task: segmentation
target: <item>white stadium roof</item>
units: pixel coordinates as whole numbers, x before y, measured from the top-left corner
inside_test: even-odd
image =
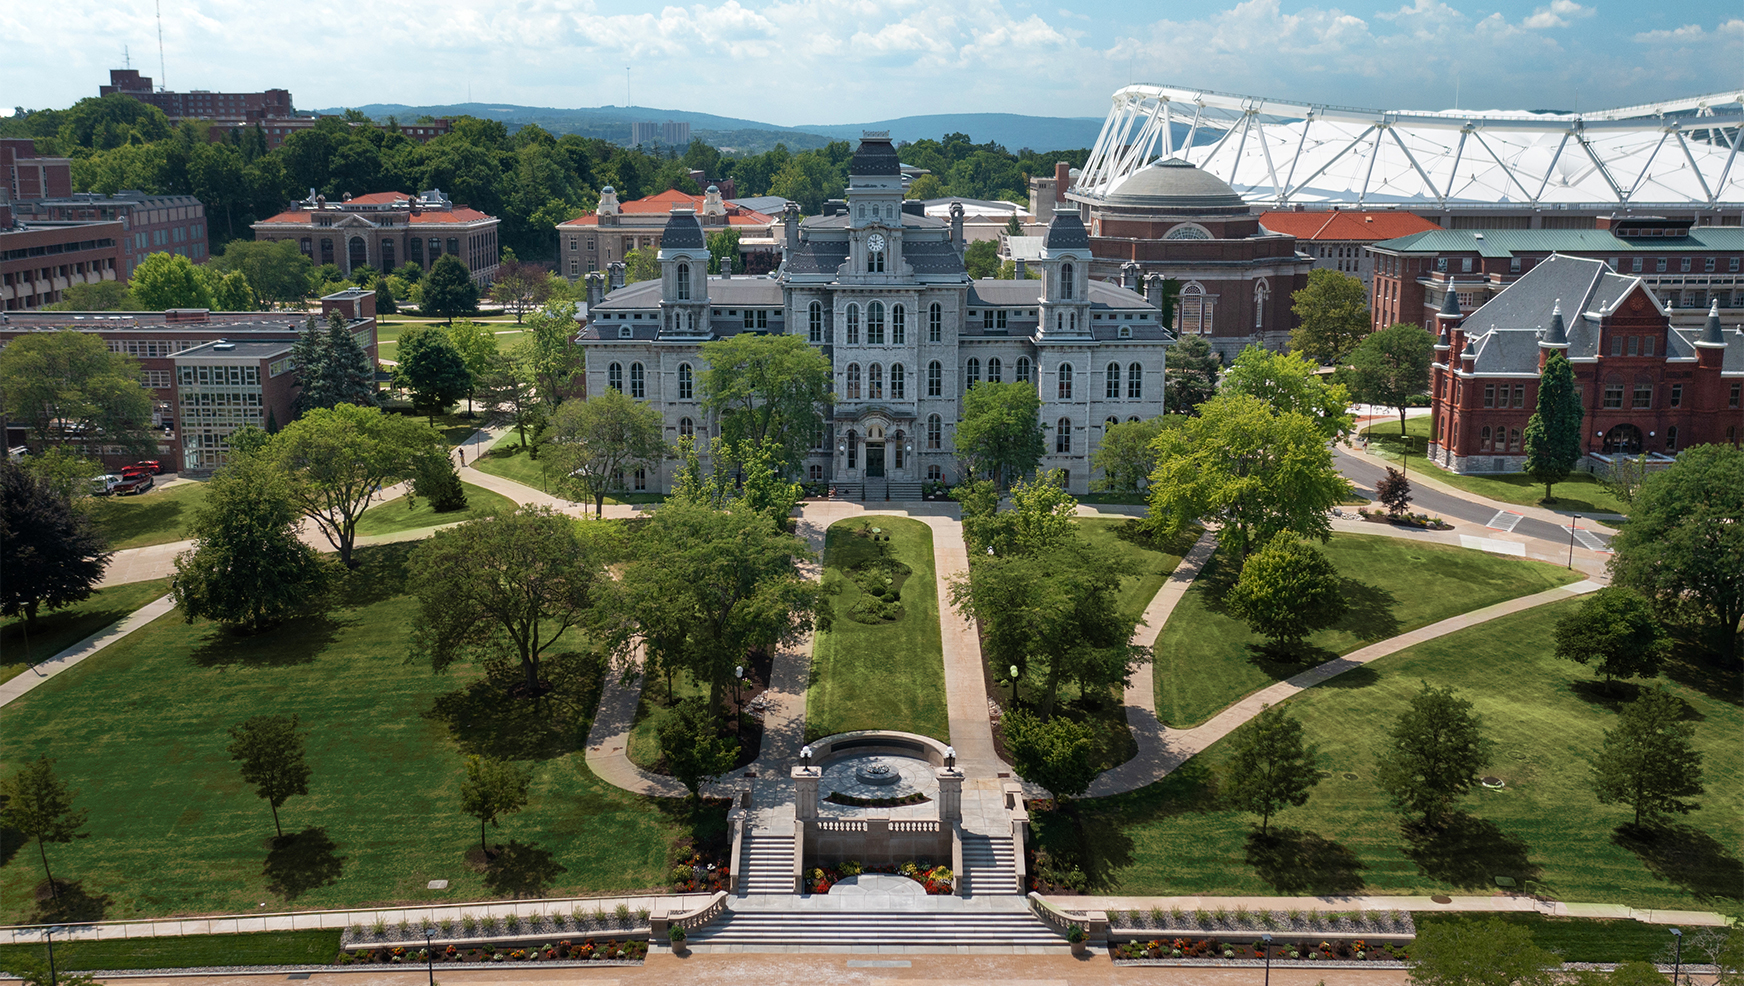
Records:
[[[1138,170],[1161,158],[1180,157],[1228,182],[1250,203],[1275,207],[1327,205],[1450,207],[1503,204],[1555,208],[1732,208],[1744,202],[1744,163],[1738,150],[1744,119],[1744,90],[1667,102],[1580,113],[1509,110],[1409,112],[1353,108],[1156,85],[1132,85],[1117,91],[1100,136],[1069,195],[1078,201],[1099,202]]]

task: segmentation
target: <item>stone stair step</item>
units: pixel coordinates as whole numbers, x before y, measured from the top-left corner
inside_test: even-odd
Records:
[[[1028,913],[987,914],[952,910],[937,912],[870,912],[864,913],[776,911],[729,912],[725,919],[691,932],[689,942],[699,945],[847,944],[908,945],[1059,945],[1063,937]]]

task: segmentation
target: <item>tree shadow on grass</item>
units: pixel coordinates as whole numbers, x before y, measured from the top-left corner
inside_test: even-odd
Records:
[[[1719,658],[1697,647],[1684,646],[1676,649],[1663,664],[1662,673],[1672,681],[1701,693],[1709,698],[1736,706],[1744,705],[1744,666],[1735,661],[1728,665]]]
[[[327,835],[323,827],[311,827],[301,832],[273,838],[263,869],[268,889],[288,902],[308,891],[338,881],[345,859],[336,853],[338,846]]]
[[[484,876],[485,885],[498,896],[524,897],[540,897],[556,878],[568,870],[558,863],[552,853],[539,845],[510,840],[506,845],[498,845],[489,860]]]
[[[343,574],[337,597],[349,608],[358,608],[386,601],[407,593],[407,558],[418,545],[419,541],[406,541],[360,547],[353,552],[353,559],[357,566]]]
[[[27,844],[28,840],[21,831],[10,826],[0,825],[0,866],[6,865]],[[4,807],[7,798],[0,794],[0,807]]]
[[[1314,833],[1278,827],[1265,834],[1253,832],[1246,838],[1246,861],[1267,884],[1283,894],[1344,895],[1357,893],[1366,884],[1362,872],[1367,867],[1349,848]]]
[[[1460,811],[1447,817],[1441,826],[1425,827],[1415,821],[1402,825],[1405,855],[1415,863],[1423,874],[1458,888],[1495,888],[1497,876],[1511,878],[1518,888],[1539,877],[1540,867],[1530,860],[1530,846],[1519,836],[1504,831],[1488,820]]]
[[[34,889],[35,904],[30,923],[39,924],[57,924],[73,922],[95,922],[103,920],[113,901],[108,895],[87,891],[81,881],[56,879],[52,890],[47,880],[40,881]]]
[[[191,655],[194,665],[204,668],[244,667],[249,668],[287,667],[314,663],[320,653],[336,641],[341,631],[353,624],[336,620],[324,615],[299,616],[258,634],[219,626],[212,628]]]
[[[486,678],[437,697],[426,717],[445,724],[464,753],[510,760],[547,760],[572,752],[585,742],[585,734],[580,736],[557,715],[558,703],[545,698],[534,700],[509,695],[502,681]]]
[[[1249,662],[1275,680],[1286,680],[1310,668],[1334,660],[1339,656],[1336,652],[1305,640],[1294,642],[1269,641],[1264,644],[1248,644]]]
[[[1570,692],[1582,701],[1605,709],[1613,713],[1620,712],[1622,707],[1638,697],[1642,689],[1638,683],[1626,681],[1613,681],[1608,687],[1602,679],[1584,679],[1570,682]]]
[[[1651,826],[1627,824],[1613,831],[1612,843],[1635,854],[1655,877],[1685,888],[1702,900],[1724,900],[1736,902],[1744,899],[1744,864],[1723,845],[1707,833],[1685,824]]]
[[[1350,578],[1342,578],[1341,591],[1348,607],[1344,616],[1335,628],[1344,630],[1367,642],[1382,640],[1398,635],[1401,631],[1401,624],[1393,613],[1398,600],[1390,591]]]
[[[1327,679],[1316,687],[1326,689],[1343,689],[1352,690],[1370,687],[1381,681],[1381,674],[1366,664],[1355,666],[1333,677]]]
[[[651,798],[647,801],[671,822],[684,828],[686,833],[675,838],[674,852],[680,857],[687,857],[694,851],[710,858],[726,854],[730,846],[728,818],[731,802],[723,798],[703,798],[693,801],[687,798]]]

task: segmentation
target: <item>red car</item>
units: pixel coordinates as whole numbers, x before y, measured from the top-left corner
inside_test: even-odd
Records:
[[[121,482],[112,486],[109,492],[114,495],[133,495],[142,494],[152,489],[156,483],[149,473],[130,475],[124,473]]]
[[[130,470],[140,469],[148,471],[154,475],[158,475],[163,474],[164,470],[159,460],[143,460],[127,468],[122,471],[124,475]]]
[[[125,479],[130,479],[145,476],[153,475],[153,470],[143,465],[137,464],[131,466],[123,467],[119,474]]]

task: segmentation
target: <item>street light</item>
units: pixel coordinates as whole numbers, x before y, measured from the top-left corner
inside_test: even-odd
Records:
[[[1683,933],[1680,928],[1674,927],[1668,930],[1674,935],[1676,942],[1676,951],[1674,961],[1674,974],[1672,978],[1672,985],[1676,986],[1681,968],[1681,946],[1683,937]]]
[[[1568,568],[1572,571],[1572,555],[1575,543],[1575,531],[1579,520],[1582,519],[1581,515],[1574,514],[1569,529],[1570,536],[1569,543],[1569,551]]]
[[[1265,986],[1269,986],[1269,971],[1271,956],[1272,935],[1268,934],[1261,935],[1264,946],[1265,958]]]
[[[52,926],[44,929],[45,938],[47,945],[49,972],[49,986],[55,986],[56,978],[53,950],[52,935],[57,932],[64,932],[68,929],[63,926]]]
[[[427,941],[426,953],[427,963],[427,970],[430,986],[434,986],[433,971],[433,940],[436,933],[436,929],[428,926],[423,930]]]

